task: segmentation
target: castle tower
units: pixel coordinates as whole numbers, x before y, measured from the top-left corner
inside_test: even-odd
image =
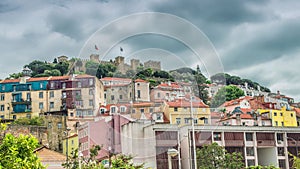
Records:
[[[115,61],[116,65],[124,64],[124,57],[120,56],[119,56],[115,58]]]
[[[136,70],[137,68],[137,66],[138,68],[140,64],[140,60],[136,59],[132,59],[130,60],[131,62],[131,68],[132,70]]]

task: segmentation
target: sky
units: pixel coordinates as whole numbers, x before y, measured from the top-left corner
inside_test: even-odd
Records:
[[[296,0],[283,1],[279,0],[192,0],[188,1],[178,0],[154,0],[150,1],[130,0],[52,0],[45,1],[37,0],[0,0],[0,48],[1,52],[0,73],[0,78],[6,78],[8,74],[21,71],[24,65],[34,60],[52,61],[56,57],[63,55],[71,57],[88,58],[90,54],[99,52],[101,58],[105,60],[113,58],[118,55],[126,56],[126,62],[135,57],[142,61],[153,60],[161,60],[163,69],[170,70],[186,66],[195,67],[198,63],[207,76],[211,76],[213,72],[220,71],[250,79],[270,88],[274,92],[279,91],[300,101],[300,77],[297,72],[300,61],[300,2]],[[96,44],[100,51],[93,49]],[[125,50],[120,53],[119,47]],[[213,64],[217,69],[212,70]]]

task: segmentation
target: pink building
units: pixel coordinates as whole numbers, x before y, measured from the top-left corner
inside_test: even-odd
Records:
[[[88,157],[89,155],[89,149],[93,147],[94,145],[98,145],[102,146],[101,150],[98,155],[97,159],[102,159],[107,158],[109,157],[109,153],[115,153],[113,154],[121,153],[122,148],[121,147],[121,136],[120,132],[123,125],[128,123],[133,120],[129,118],[122,115],[113,115],[106,118],[100,117],[99,118],[92,122],[88,122],[79,127],[78,134],[79,143],[80,147],[79,146],[79,151],[81,151],[84,157]]]

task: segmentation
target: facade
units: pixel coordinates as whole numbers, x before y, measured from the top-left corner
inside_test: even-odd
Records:
[[[190,101],[185,99],[180,99],[182,100],[177,100],[170,102],[164,102],[163,109],[165,116],[168,121],[170,121],[170,124],[185,125],[189,125],[191,124],[191,120],[192,114],[193,112],[194,120],[194,124],[198,125],[199,124],[209,124],[210,120],[210,110],[208,106],[203,103],[200,99],[194,100],[191,103]]]
[[[187,83],[169,82],[165,83],[163,83],[157,86],[153,89],[152,89],[150,93],[151,101],[155,102],[172,101],[176,99],[180,99],[184,98],[187,94],[190,94],[191,90],[191,84]]]
[[[66,136],[63,140],[62,145],[63,149],[63,153],[64,155],[68,155],[69,157],[73,157],[72,156],[75,151],[75,150],[79,148],[78,135],[76,134],[71,134],[70,137],[69,135],[67,139]]]
[[[271,119],[272,119],[272,126],[289,127],[296,127],[298,126],[297,122],[297,118],[296,113],[295,111],[290,111],[285,109],[287,108],[283,107],[281,110],[273,109],[260,109],[258,110],[260,114],[266,114],[267,117]]]

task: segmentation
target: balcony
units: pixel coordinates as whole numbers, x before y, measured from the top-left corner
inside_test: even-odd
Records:
[[[31,98],[29,98],[25,100],[23,99],[13,100],[12,103],[12,105],[30,105],[32,101]]]
[[[156,140],[156,146],[175,146],[179,143],[178,142],[177,140]]]
[[[257,146],[264,147],[271,147],[275,146],[275,140],[257,140]]]
[[[225,140],[225,146],[228,147],[243,147],[244,145],[244,141],[242,140]]]
[[[299,141],[293,140],[288,140],[288,146],[291,147],[296,147],[300,146],[300,141],[298,140]]]

